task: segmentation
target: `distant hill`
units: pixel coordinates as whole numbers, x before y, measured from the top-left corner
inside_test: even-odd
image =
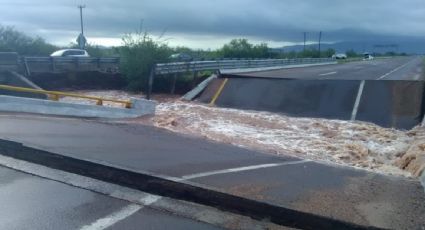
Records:
[[[425,54],[425,37],[423,41],[419,40],[405,41],[352,41],[322,44],[320,49],[325,50],[329,48],[335,49],[337,53],[344,53],[349,50],[353,50],[358,53],[368,52],[373,53],[381,53],[392,52],[412,54]],[[273,49],[277,52],[281,51],[286,52],[296,51],[298,52],[303,50],[303,45],[296,45],[294,46],[289,46],[281,48]],[[312,45],[307,45],[307,48],[313,48],[318,49],[318,44]]]

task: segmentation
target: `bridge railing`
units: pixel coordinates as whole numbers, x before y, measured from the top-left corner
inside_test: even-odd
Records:
[[[83,95],[79,94],[63,92],[55,91],[51,91],[36,89],[6,85],[0,85],[0,89],[9,91],[22,92],[40,94],[48,95],[48,98],[52,100],[57,101],[62,97],[71,97],[75,98],[91,100],[96,101],[96,105],[102,106],[104,102],[111,102],[120,104],[124,105],[125,108],[132,108],[133,105],[131,101],[123,100],[119,100],[99,97]]]
[[[191,72],[209,70],[241,69],[252,68],[262,68],[284,66],[292,65],[313,64],[318,63],[331,62],[335,60],[331,58],[305,58],[303,59],[262,59],[240,60],[227,60],[205,61],[180,62],[170,63],[163,63],[155,65],[155,75],[159,75],[177,73]]]
[[[321,63],[328,63],[335,62],[335,59],[329,58],[299,58],[297,59],[253,59],[231,60],[224,60],[202,61],[183,62],[165,63],[156,64],[151,71],[149,78],[148,90],[147,97],[149,99],[151,94],[155,76],[160,75],[173,74],[174,78],[171,93],[174,93],[176,80],[179,74],[193,72],[195,78],[198,71],[206,71],[208,70],[213,71],[237,69],[253,69],[273,67],[282,67],[294,65],[316,64]]]
[[[32,73],[49,72],[65,72],[72,71],[76,72],[83,71],[97,71],[114,72],[118,72],[118,67],[121,59],[117,57],[107,58],[80,57],[22,57],[20,61],[28,75]]]

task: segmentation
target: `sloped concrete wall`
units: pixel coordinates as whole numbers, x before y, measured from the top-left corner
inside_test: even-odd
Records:
[[[281,113],[296,117],[310,117],[345,120],[350,120],[353,112],[361,81],[353,80],[305,80],[258,78],[241,78],[233,77],[228,80],[215,105],[222,107],[246,109]],[[425,83],[421,81],[372,81],[365,81],[365,87],[360,99],[356,120],[371,122],[384,127],[392,127],[402,129],[409,129],[421,123],[424,113],[425,98],[424,93]],[[223,77],[212,81],[199,98],[200,102],[210,103],[213,96],[218,89],[217,85],[222,81]]]
[[[357,116],[357,119],[363,121],[369,121],[384,127],[392,127],[405,129],[409,129],[421,123],[424,115],[424,95],[425,83],[421,81],[406,81],[402,80],[388,81],[380,81],[372,80],[366,82],[359,108]]]

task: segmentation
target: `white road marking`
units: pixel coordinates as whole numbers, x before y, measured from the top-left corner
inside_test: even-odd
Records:
[[[195,174],[183,176],[182,179],[185,180],[193,179],[203,177],[212,176],[210,175],[224,174],[238,172],[253,170],[264,168],[276,167],[280,166],[289,165],[300,164],[308,162],[310,162],[310,160],[301,160],[299,161],[293,161],[281,163],[275,163],[258,165],[242,167],[229,169],[219,170]]]
[[[146,196],[139,200],[139,202],[143,204],[144,206],[136,204],[131,204],[118,211],[111,214],[103,218],[97,220],[91,224],[82,227],[81,230],[102,230],[114,225],[115,224],[129,217],[135,213],[140,210],[145,206],[148,206],[154,203],[162,198],[162,197],[155,195],[146,195]]]
[[[141,203],[146,206],[148,206],[156,202],[162,198],[161,196],[153,195],[148,195],[144,197],[145,198],[140,199],[140,203]]]
[[[118,211],[111,214],[110,215],[103,218],[99,219],[91,224],[82,227],[81,230],[101,230],[107,228],[128,217],[132,215],[143,208],[144,207],[139,205],[133,204],[131,204]]]
[[[319,76],[327,76],[336,74],[338,72],[331,72],[327,73],[319,74]]]
[[[189,206],[187,202],[171,199],[166,200],[162,203],[152,202],[155,195],[150,194],[114,184],[58,170],[16,159],[0,155],[0,166],[8,167],[15,170],[62,183],[102,194],[115,198],[138,204],[142,207],[147,203],[152,203],[154,209],[162,210],[196,220],[214,225],[225,226],[229,222],[238,222],[242,221],[242,226],[254,226],[253,229],[260,229],[264,228],[264,222],[258,222],[244,216],[241,216],[236,214],[226,213],[214,208],[192,203]],[[201,210],[207,216],[221,217],[219,218],[203,218],[203,214],[200,218],[199,213],[194,213],[190,210]],[[217,220],[223,220],[218,223]]]
[[[378,78],[377,79],[377,80],[381,80],[387,77],[391,74],[401,69],[402,68],[403,68],[408,65],[411,61],[408,62],[400,66],[385,74]]]
[[[357,116],[358,108],[360,104],[361,99],[363,92],[365,84],[365,80],[362,80],[360,84],[358,92],[355,103],[353,109],[351,119],[351,121],[355,121]]]

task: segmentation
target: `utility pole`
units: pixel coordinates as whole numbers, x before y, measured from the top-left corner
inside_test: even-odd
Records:
[[[319,34],[319,42],[318,47],[319,55],[319,59],[321,56],[321,43],[322,35],[322,31],[320,31]]]
[[[81,49],[85,49],[85,48],[87,41],[84,35],[83,18],[83,8],[87,7],[84,5],[78,5],[78,7],[80,11],[80,16],[81,28],[81,32],[77,39],[77,42],[80,48]]]
[[[78,5],[78,7],[80,10],[80,14],[81,30],[81,34],[84,35],[83,19],[83,8],[87,7],[84,5]]]
[[[306,43],[307,33],[305,32],[303,32],[304,38],[303,52],[305,55],[306,47]]]

